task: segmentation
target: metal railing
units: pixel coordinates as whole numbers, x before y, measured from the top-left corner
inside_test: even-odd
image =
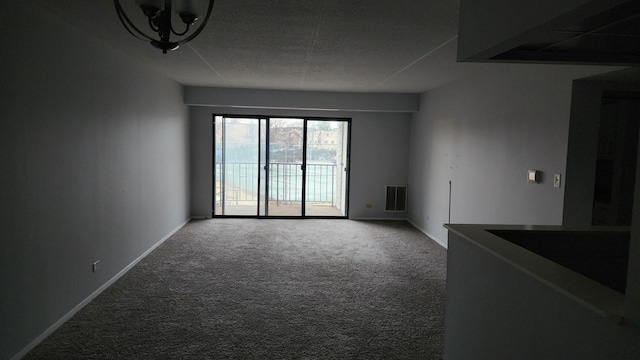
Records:
[[[264,171],[261,175],[262,186],[258,192],[258,181],[261,165],[254,163],[216,163],[215,173],[216,193],[216,202],[222,201],[238,203],[244,201],[258,201],[259,193],[261,198],[264,199],[265,190],[264,185]],[[301,164],[295,163],[272,163],[268,165],[269,171],[269,201],[274,201],[278,204],[302,203],[302,175]],[[336,181],[337,167],[333,164],[306,164],[306,202],[336,206]]]

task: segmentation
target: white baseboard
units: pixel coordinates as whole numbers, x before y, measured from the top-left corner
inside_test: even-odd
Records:
[[[431,234],[415,224],[415,223],[410,220],[407,220],[410,224],[423,233],[427,236],[446,249],[448,248],[448,244],[446,240],[439,239],[439,238]]]
[[[174,229],[168,234],[128,265],[95,291],[58,320],[19,352],[12,357],[11,360],[16,360],[20,359],[39,344],[68,320],[79,311],[88,304],[132,268],[140,261],[155,249],[169,238],[176,232],[187,224],[191,220],[188,219]]]
[[[414,227],[444,248],[447,249],[448,245],[446,240],[444,241],[426,231],[418,226],[408,218],[395,218],[373,217],[357,217],[355,218],[349,218],[349,220],[362,221],[376,221],[380,220],[387,221],[393,220],[400,221],[406,221]]]
[[[381,220],[386,221],[407,221],[407,219],[406,218],[394,217],[349,217],[349,220],[364,221],[377,221]]]

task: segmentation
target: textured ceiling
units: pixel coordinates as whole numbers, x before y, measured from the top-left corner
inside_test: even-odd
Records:
[[[152,68],[185,85],[273,89],[377,92],[423,92],[464,76],[481,65],[456,63],[458,0],[329,0],[319,1],[297,0],[216,0],[210,21],[199,37],[175,51],[164,54],[149,44],[133,38],[120,23],[111,0],[34,0],[44,8],[77,27],[87,34],[134,58],[145,66]],[[136,16],[145,23],[138,9],[133,9]],[[135,0],[120,0],[134,4]]]

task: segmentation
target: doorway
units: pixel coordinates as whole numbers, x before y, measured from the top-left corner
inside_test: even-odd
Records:
[[[632,219],[633,197],[635,186],[635,180],[640,120],[640,100],[631,98],[615,97],[605,97],[602,101],[602,108],[598,138],[593,207],[592,212],[592,225],[613,226],[630,226]]]
[[[350,119],[259,117],[228,115],[214,115],[214,208],[213,216],[256,217],[315,217],[346,218],[348,214],[348,195]]]

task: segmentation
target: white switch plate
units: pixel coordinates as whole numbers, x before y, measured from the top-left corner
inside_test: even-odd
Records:
[[[560,188],[561,186],[561,175],[559,174],[554,174],[554,179],[553,186],[556,188]]]

